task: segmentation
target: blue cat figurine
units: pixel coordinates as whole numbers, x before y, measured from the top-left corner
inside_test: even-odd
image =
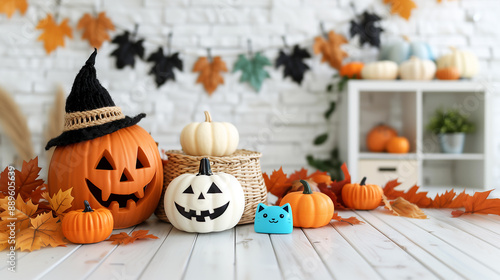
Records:
[[[260,202],[256,209],[254,228],[255,232],[259,233],[282,234],[287,234],[292,233],[293,229],[293,225],[292,210],[290,204],[288,203],[282,206],[268,206]]]

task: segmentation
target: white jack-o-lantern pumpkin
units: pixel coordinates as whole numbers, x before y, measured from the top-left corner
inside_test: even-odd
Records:
[[[208,158],[203,158],[200,163],[199,174],[183,174],[177,177],[169,184],[165,193],[164,204],[166,216],[175,228],[188,232],[197,232],[201,233],[221,231],[229,229],[235,226],[241,218],[244,210],[245,202],[243,190],[237,179],[232,175],[220,172],[212,174]]]

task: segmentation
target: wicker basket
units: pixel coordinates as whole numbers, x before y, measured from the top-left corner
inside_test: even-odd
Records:
[[[242,185],[245,197],[245,206],[243,215],[238,224],[245,224],[254,222],[255,213],[258,203],[267,203],[267,192],[261,170],[260,161],[261,153],[245,150],[238,150],[230,156],[218,157],[208,157],[211,163],[211,168],[213,172],[224,172],[233,175]],[[162,220],[168,222],[164,207],[164,197],[166,189],[172,180],[178,176],[185,173],[198,173],[199,163],[204,156],[193,156],[187,155],[178,150],[171,150],[164,153],[168,156],[168,160],[164,167],[164,183],[160,202],[155,212],[156,216]]]

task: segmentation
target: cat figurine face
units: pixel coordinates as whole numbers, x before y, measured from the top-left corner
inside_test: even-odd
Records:
[[[255,232],[260,233],[285,234],[292,233],[293,229],[293,221],[291,207],[289,203],[282,206],[267,206],[263,203],[259,203],[256,211],[254,227]]]

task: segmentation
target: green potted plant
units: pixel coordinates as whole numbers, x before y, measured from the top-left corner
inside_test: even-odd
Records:
[[[427,126],[427,129],[437,135],[439,139],[442,152],[447,153],[453,153],[457,154],[462,153],[465,140],[465,134],[473,132],[475,130],[475,126],[466,115],[462,114],[456,109],[447,109],[449,110],[437,109],[434,116],[433,116]]]

